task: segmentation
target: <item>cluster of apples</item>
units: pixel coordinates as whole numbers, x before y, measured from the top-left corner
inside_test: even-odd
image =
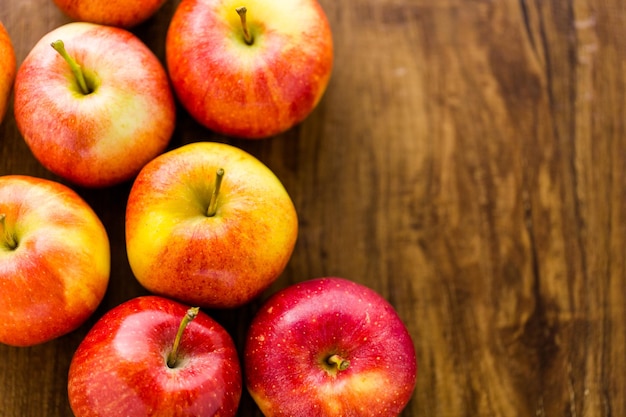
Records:
[[[72,358],[68,379],[69,402],[75,416],[235,416],[244,384],[265,416],[396,416],[405,408],[415,387],[417,367],[415,349],[407,329],[391,305],[377,292],[347,279],[332,277],[310,279],[280,290],[262,305],[249,327],[241,365],[238,350],[227,331],[199,308],[231,308],[245,305],[266,290],[286,268],[298,236],[298,219],[293,202],[277,176],[257,158],[232,145],[212,142],[196,142],[165,152],[175,127],[175,97],[200,124],[228,136],[257,139],[282,133],[306,118],[324,94],[332,67],[332,38],[328,22],[317,0],[246,0],[245,8],[231,0],[182,0],[171,21],[166,38],[166,67],[129,29],[158,11],[165,0],[144,0],[111,9],[112,0],[84,1],[54,0],[59,7],[76,21],[55,29],[40,39],[18,69],[8,34],[0,24],[0,116],[4,116],[7,97],[13,85],[16,124],[33,154],[49,171],[80,187],[104,187],[133,179],[126,206],[125,231],[128,260],[135,277],[152,295],[133,298],[106,312],[89,331]],[[110,247],[107,232],[92,208],[69,186],[46,179],[7,174],[0,181],[0,342],[16,346],[30,346],[52,340],[77,329],[93,314],[106,293],[110,275]]]

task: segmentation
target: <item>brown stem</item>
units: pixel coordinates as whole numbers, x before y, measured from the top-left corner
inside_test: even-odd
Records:
[[[88,95],[92,92],[88,86],[82,69],[80,65],[70,56],[65,48],[63,40],[57,40],[50,45],[63,57],[70,67],[71,70],[75,77],[79,87],[81,91],[84,95]]]
[[[350,364],[349,360],[345,359],[339,355],[337,354],[333,354],[327,359],[327,363],[330,365],[335,366],[340,371],[342,371],[347,370]]]
[[[2,213],[0,215],[0,225],[2,229],[2,235],[5,244],[8,248],[12,250],[17,248],[18,244],[17,240],[13,234],[8,231],[6,224],[6,214]]]
[[[246,16],[247,12],[247,8],[243,6],[242,7],[238,7],[236,10],[240,17],[243,31],[244,39],[245,43],[251,46],[254,41],[254,40],[249,31],[248,28]]]
[[[167,358],[167,366],[170,368],[175,368],[177,364],[178,360],[178,352],[183,333],[187,326],[191,321],[197,317],[199,311],[199,307],[193,307],[188,309],[185,315],[181,321],[179,328],[176,335],[172,349],[169,354]]]
[[[219,168],[216,173],[216,178],[214,187],[208,209],[207,210],[207,216],[212,217],[216,214],[217,208],[217,200],[223,178],[225,172],[223,168]]]

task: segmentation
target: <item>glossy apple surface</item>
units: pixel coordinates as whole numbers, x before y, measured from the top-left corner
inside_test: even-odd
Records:
[[[408,331],[391,305],[373,290],[348,280],[332,277],[309,280],[286,288],[273,295],[261,308],[253,320],[248,335],[244,353],[246,382],[248,390],[265,416],[398,416],[412,396],[416,380],[417,364],[414,346]]]
[[[2,122],[7,109],[8,102],[16,71],[16,59],[12,43],[9,35],[6,29],[0,21],[0,122]]]
[[[290,197],[280,181],[270,169],[250,154],[234,146],[209,142],[198,142],[183,146],[159,156],[145,166],[136,178],[129,195],[126,212],[126,243],[129,262],[135,277],[147,289],[153,293],[177,299],[189,304],[215,308],[227,308],[243,305],[261,293],[282,273],[291,255],[296,242],[298,227],[296,212]],[[220,168],[225,171],[216,201],[214,215],[208,215],[210,203],[216,182],[216,173]]]
[[[184,329],[178,350],[177,361],[172,367],[167,364],[179,327],[189,307],[167,299],[154,296],[144,296],[129,300],[108,311],[92,328],[78,347],[71,361],[68,377],[68,395],[71,408],[76,417],[100,416],[113,417],[174,417],[235,416],[242,390],[241,371],[235,345],[226,330],[202,311]]]
[[[87,187],[102,187],[116,184],[130,179],[149,161],[165,149],[171,137],[175,123],[175,104],[165,69],[149,48],[130,32],[123,29],[81,22],[62,26],[45,35],[32,49],[18,70],[15,83],[15,116],[19,130],[36,158],[49,170],[75,184]],[[50,44],[61,39],[68,53],[81,67],[92,92],[85,94],[81,91],[69,64]]]
[[[104,296],[108,284],[110,269],[110,252],[108,236],[98,217],[81,197],[65,185],[39,178],[9,175],[0,178],[0,343],[18,346],[30,346],[48,341],[75,330],[94,312]]]
[[[285,131],[305,119],[317,105],[325,91],[331,75],[333,60],[333,46],[331,30],[326,15],[316,0],[247,0],[243,2],[232,0],[182,0],[175,12],[166,37],[166,62],[174,88],[182,104],[194,118],[209,129],[227,135],[253,139],[271,136]],[[248,45],[244,39],[241,19],[236,9],[245,5],[248,31],[252,37],[252,43]]]
[[[74,20],[128,28],[135,26],[143,22],[156,13],[161,6],[165,3],[165,0],[135,0],[131,1],[123,0],[54,0],[54,3],[67,15]]]

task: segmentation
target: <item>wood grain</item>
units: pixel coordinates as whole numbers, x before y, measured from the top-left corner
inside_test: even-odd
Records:
[[[343,276],[365,284],[382,293],[397,309],[413,336],[420,361],[417,389],[403,416],[626,416],[626,122],[626,7],[622,0],[337,0],[320,0],[330,19],[335,41],[335,69],[327,93],[314,113],[305,122],[279,137],[253,142],[223,138],[197,125],[182,109],[171,147],[198,140],[228,141],[257,155],[281,178],[297,206],[301,229],[294,256],[284,273],[266,295],[293,282],[325,275]],[[124,249],[123,214],[129,183],[103,190],[78,190],[102,217],[112,240],[113,269],[110,288],[98,313],[78,331],[42,346],[18,349],[0,345],[0,417],[71,416],[66,396],[66,375],[72,353],[92,323],[107,309],[144,292],[131,275]],[[42,34],[68,21],[49,0],[0,1],[0,17],[13,39],[19,63]],[[21,173],[52,178],[33,158],[17,131],[11,108],[0,128],[0,174]],[[169,1],[154,18],[133,30],[163,59],[165,30],[178,1]],[[211,312],[241,345],[248,321],[259,306],[261,298],[240,310]],[[261,416],[249,396],[243,395],[239,416]]]

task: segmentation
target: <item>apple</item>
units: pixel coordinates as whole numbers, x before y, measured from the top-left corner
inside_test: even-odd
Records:
[[[115,0],[54,0],[54,2],[62,12],[74,20],[128,28],[135,26],[143,22],[155,14],[165,2],[165,0],[137,0],[133,1]]]
[[[65,24],[43,36],[30,52],[18,70],[14,90],[14,108],[17,125],[34,156],[49,170],[70,182],[83,187],[107,187],[130,179],[150,160],[164,151],[168,144],[175,126],[175,103],[165,68],[147,46],[132,33],[120,28],[81,22]]]
[[[240,138],[257,139],[276,135],[289,129],[306,118],[318,104],[325,91],[330,78],[333,62],[333,46],[332,35],[328,20],[317,0],[221,0],[182,0],[175,11],[166,36],[166,63],[174,89],[182,104],[197,122],[216,132]]]
[[[161,155],[147,164],[136,177],[129,194],[126,210],[126,244],[129,263],[137,280],[150,292],[202,307],[228,308],[241,306],[257,296],[274,282],[286,267],[294,248],[298,231],[297,215],[291,199],[281,182],[271,170],[255,157],[236,147],[227,144],[211,142],[197,142],[182,146]]]
[[[4,25],[0,21],[0,121],[1,123],[6,113],[9,97],[13,83],[16,71],[16,58],[10,37]]]
[[[0,343],[16,346],[30,346],[49,341],[75,330],[93,314],[103,298],[108,285],[110,269],[110,251],[108,235],[99,218],[91,208],[75,191],[60,183],[36,177],[16,175],[0,176],[0,307]]]
[[[68,397],[71,409],[76,417],[100,416],[115,417],[174,417],[235,416],[242,390],[241,369],[234,342],[223,327],[203,312],[168,299],[155,296],[141,296],[124,302],[105,313],[94,325],[80,344],[71,360],[68,376]]]
[[[290,286],[274,294],[259,310],[251,323],[244,350],[244,371],[247,389],[265,416],[398,416],[412,397],[416,381],[417,365],[415,349],[410,334],[394,309],[383,297],[368,287],[343,278],[330,277],[314,279]]]

